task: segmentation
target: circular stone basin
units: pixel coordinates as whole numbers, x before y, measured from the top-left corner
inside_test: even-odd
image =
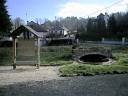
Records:
[[[108,59],[106,56],[99,54],[86,54],[88,55],[81,56],[79,59],[79,61],[84,63],[91,62],[96,62],[94,63],[99,62],[105,62],[109,61],[109,57]]]

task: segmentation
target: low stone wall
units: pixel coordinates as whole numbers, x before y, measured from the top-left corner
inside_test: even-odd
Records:
[[[100,54],[105,56],[109,58],[112,58],[112,53],[110,49],[101,49],[103,48],[99,49],[92,49],[94,48],[90,49],[92,48],[88,49],[81,48],[77,48],[72,50],[73,58],[75,60],[77,60],[82,56],[90,54]]]

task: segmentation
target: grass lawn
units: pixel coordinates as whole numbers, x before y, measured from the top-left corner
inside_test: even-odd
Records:
[[[112,64],[110,65],[100,65],[102,64],[97,65],[87,64],[83,64],[76,62],[72,60],[72,46],[45,46],[41,48],[41,65],[59,65],[60,67],[60,69],[59,70],[62,76],[67,76],[82,75],[88,75],[105,74],[122,73],[128,73],[128,46],[107,45],[95,44],[86,44],[79,47],[90,48],[108,48],[112,49],[112,51],[114,59],[112,60],[116,61]],[[12,64],[12,49],[10,48],[0,48],[0,65],[7,65]]]
[[[87,64],[83,64],[76,62],[74,62],[74,63],[61,66],[59,70],[61,72],[61,76],[75,76],[73,75],[78,76],[92,75],[103,74],[107,74],[122,73],[128,73],[128,46],[115,46],[111,45],[113,46],[108,45],[110,46],[106,45],[97,45],[97,47],[104,47],[111,48],[113,53],[114,59],[115,62],[113,64],[109,65],[100,65],[102,64],[97,65]],[[91,45],[92,47],[96,47],[96,44],[95,46]],[[88,46],[84,46],[84,47],[88,47]],[[90,44],[89,46],[90,47]]]
[[[42,47],[41,50],[41,64],[44,65],[63,65],[73,63],[72,59],[71,46],[44,46],[46,47]]]
[[[4,47],[6,48],[0,48],[0,65],[8,65],[12,64],[12,48],[8,47],[10,48]]]
[[[40,52],[41,56],[41,65],[62,65],[69,64],[73,62],[72,59],[71,46],[43,46],[45,47],[41,47],[41,54]],[[10,47],[3,47],[5,48],[0,48],[0,65],[11,65],[12,63],[12,48]]]

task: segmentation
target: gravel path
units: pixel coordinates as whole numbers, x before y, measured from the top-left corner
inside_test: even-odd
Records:
[[[11,72],[7,71],[8,77],[6,77],[6,79],[2,80],[0,76],[0,82],[6,83],[8,84],[1,84],[0,87],[0,96],[128,96],[128,74],[124,74],[108,75],[103,75],[89,76],[81,77],[83,76],[73,77],[64,77],[66,78],[58,77],[57,74],[58,74],[57,67],[42,67],[40,71],[33,71],[30,67],[30,72],[32,76],[29,77],[28,75],[28,68],[24,67],[27,69],[27,73],[26,73],[25,69],[22,69],[20,72],[21,68],[17,69],[16,71],[12,72],[11,68],[10,71]],[[20,77],[20,79],[16,79],[15,78],[15,82],[12,83],[14,79],[12,80],[11,80],[13,76],[15,73],[16,75],[16,77]],[[3,72],[1,69],[0,74],[1,77],[2,72],[6,74],[5,69]],[[15,72],[19,72],[20,76],[19,74]],[[7,78],[10,80],[6,80]],[[21,76],[25,75],[24,77]],[[47,73],[48,76],[46,76]],[[43,72],[45,73],[40,73]],[[25,78],[27,79],[22,79]],[[25,82],[20,82],[23,81]],[[16,81],[17,83],[15,83]],[[7,69],[8,70],[8,67]],[[41,75],[38,75],[39,74]],[[11,76],[11,77],[8,76]],[[45,76],[45,79],[44,77]],[[60,78],[62,79],[59,79]]]
[[[35,66],[17,66],[17,69],[16,70],[12,70],[12,66],[0,66],[0,86],[2,85],[6,85],[13,84],[21,82],[33,81],[37,81],[48,80],[56,79],[60,78],[58,76],[59,72],[58,71],[58,67],[49,67],[51,66],[47,67],[40,67],[39,71],[38,68],[37,70]]]

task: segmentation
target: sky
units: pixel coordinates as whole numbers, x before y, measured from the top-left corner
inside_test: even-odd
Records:
[[[56,16],[57,17],[62,17],[64,18],[68,16],[73,16],[86,18],[89,17],[94,17],[101,13],[101,12],[104,13],[106,12],[110,14],[110,13],[121,12],[126,12],[124,11],[128,10],[128,0],[7,0],[7,4],[6,2],[8,13],[9,11],[9,16],[10,14],[12,19],[19,17],[25,21],[29,21],[36,20],[36,18],[41,19],[47,19],[54,20]]]

